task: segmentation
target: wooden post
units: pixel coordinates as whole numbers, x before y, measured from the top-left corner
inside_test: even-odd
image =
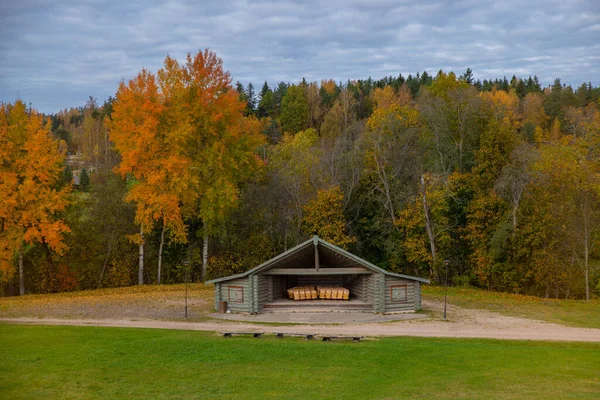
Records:
[[[315,255],[315,268],[318,272],[320,266],[320,262],[318,248],[318,236],[314,235],[316,236],[313,236],[314,247]]]

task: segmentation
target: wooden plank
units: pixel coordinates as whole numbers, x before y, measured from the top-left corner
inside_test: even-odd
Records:
[[[251,301],[251,312],[256,314],[259,310],[259,303],[258,282],[258,275],[250,275],[251,289],[252,294]]]
[[[220,287],[220,283],[215,283],[215,310],[218,310],[219,308],[219,303],[221,300],[221,294]]]
[[[318,246],[318,241],[315,241],[314,251],[315,257],[315,270],[318,271],[319,271],[320,265],[319,253]]]
[[[314,276],[323,275],[339,275],[362,274],[369,275],[373,273],[364,268],[356,268],[321,268],[318,270],[311,268],[278,268],[269,270],[262,273],[264,275],[316,275]]]
[[[274,276],[272,277],[273,281],[273,300],[281,299],[283,296],[283,286],[282,277]]]
[[[277,332],[275,334],[277,338],[282,338],[285,336],[300,337],[304,337],[308,340],[310,340],[314,339],[314,334],[294,333],[289,333]]]
[[[222,333],[222,335],[227,338],[229,338],[235,335],[252,335],[252,337],[257,338],[261,338],[264,333],[265,332],[226,332]]]
[[[340,340],[350,340],[354,342],[360,342],[362,338],[365,338],[362,336],[323,336],[321,341],[327,341],[325,342],[331,341],[335,339]]]
[[[415,285],[416,294],[415,303],[415,309],[417,310],[421,310],[422,306],[421,305],[421,286],[420,282],[416,282]]]
[[[379,279],[379,286],[380,306],[380,312],[385,312],[385,305],[386,307],[385,298],[385,276],[386,275],[380,274]]]

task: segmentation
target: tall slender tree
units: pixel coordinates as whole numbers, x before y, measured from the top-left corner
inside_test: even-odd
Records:
[[[24,102],[18,101],[12,105],[0,104],[0,278],[5,279],[14,273],[14,257],[18,257],[18,264],[20,295],[25,294],[23,255],[28,244],[41,243],[60,254],[67,250],[63,238],[64,233],[69,232],[69,228],[60,218],[60,214],[69,204],[70,185],[59,185],[63,169],[66,146],[52,137],[50,133],[50,123],[34,110],[27,110]]]

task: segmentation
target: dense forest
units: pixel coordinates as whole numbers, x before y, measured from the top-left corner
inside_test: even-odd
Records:
[[[244,271],[316,234],[386,269],[443,282],[443,260],[449,260],[450,283],[556,298],[589,298],[600,293],[600,88],[587,83],[574,89],[558,80],[544,89],[536,77],[475,81],[471,69],[459,74],[444,72],[341,82],[334,81],[281,83],[274,87],[234,84],[215,53],[203,50],[180,63],[169,56],[157,74],[144,70],[135,78],[120,85],[115,95],[100,105],[93,97],[83,106],[45,117],[21,102],[0,105],[0,221],[0,295],[55,292],[127,285],[182,282],[188,273],[194,282]]]

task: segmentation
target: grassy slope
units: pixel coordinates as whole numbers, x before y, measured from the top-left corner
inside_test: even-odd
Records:
[[[181,319],[184,311],[185,285],[180,283],[175,285],[147,285],[51,294],[29,295],[21,297],[8,297],[0,298],[0,317],[22,317],[20,316],[47,318],[91,318],[95,319],[112,318],[134,319],[139,318],[167,319]],[[200,321],[206,319],[206,314],[214,311],[214,285],[206,285],[199,283],[188,284],[189,316],[190,321]]]
[[[547,321],[570,326],[600,328],[600,300],[596,299],[588,301],[582,300],[563,300],[545,299],[536,297],[496,292],[491,292],[480,289],[451,287],[448,290],[448,302],[463,307],[485,309],[509,316],[517,316]],[[444,287],[423,285],[423,298],[439,301],[444,301]]]
[[[600,394],[600,344],[590,344],[418,338],[393,338],[359,343],[308,341],[298,339],[252,338],[226,339],[204,332],[84,327],[0,325],[0,397],[7,398],[259,398],[493,398],[497,399],[530,398],[598,398]]]

